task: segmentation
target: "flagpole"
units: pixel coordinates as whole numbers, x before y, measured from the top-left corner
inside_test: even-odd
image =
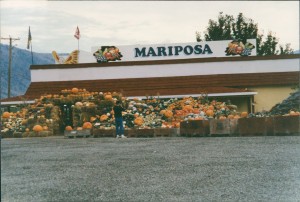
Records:
[[[32,46],[32,42],[31,44],[31,50],[32,62],[32,66],[33,64],[33,57]]]

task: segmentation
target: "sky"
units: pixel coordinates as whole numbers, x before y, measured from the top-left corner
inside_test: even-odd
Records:
[[[291,43],[291,48],[299,51],[299,1],[45,1],[41,0],[31,1],[2,0],[0,3],[0,31],[1,37],[6,37],[21,38],[13,44],[22,49],[26,49],[27,43],[29,25],[31,30],[32,40],[32,48],[33,52],[51,53],[54,50],[59,53],[69,53],[78,48],[78,41],[74,36],[76,28],[78,25],[81,35],[79,42],[79,49],[91,52],[91,47],[95,46],[110,45],[118,46],[123,45],[162,44],[183,43],[196,42],[195,32],[199,31],[203,37],[207,27],[209,19],[217,20],[220,11],[236,18],[239,13],[243,13],[245,17],[249,18],[258,24],[259,32],[265,35],[271,30],[279,40],[279,44],[285,46],[286,43]],[[1,40],[1,44],[8,44],[8,40]]]

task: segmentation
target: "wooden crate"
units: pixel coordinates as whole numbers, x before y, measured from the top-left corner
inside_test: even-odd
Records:
[[[279,116],[273,118],[274,126],[274,135],[300,135],[300,116]]]
[[[206,136],[210,136],[209,120],[192,120],[191,121],[187,121],[181,122],[180,127],[180,136],[191,137],[197,137]]]

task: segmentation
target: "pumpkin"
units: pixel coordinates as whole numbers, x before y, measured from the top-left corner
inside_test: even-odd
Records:
[[[166,111],[167,110],[161,110],[160,113],[162,115],[164,115]]]
[[[91,118],[90,116],[90,122],[94,122],[97,118],[92,116]]]
[[[8,112],[4,112],[2,115],[3,118],[10,118],[10,113]]]
[[[76,131],[77,130],[80,131],[84,129],[81,127],[77,127]]]
[[[144,121],[142,117],[137,117],[136,119],[135,117],[134,124],[135,124],[139,126],[141,126],[142,125]]]
[[[242,118],[247,118],[248,114],[248,112],[242,112],[240,116]]]
[[[79,89],[77,88],[72,88],[71,92],[74,93],[78,93],[79,91]]]
[[[235,119],[237,119],[242,118],[238,115],[235,115],[234,118]]]
[[[207,109],[209,110],[205,110],[207,111],[205,112],[208,117],[213,117],[214,113],[215,112],[211,109]]]
[[[84,105],[83,104],[82,102],[76,102],[75,105],[76,106],[80,107]]]
[[[296,116],[300,115],[300,112],[290,111],[289,114],[291,116]]]
[[[91,129],[92,128],[92,124],[89,122],[85,122],[82,127],[84,129]]]
[[[106,121],[108,118],[108,116],[104,114],[105,115],[101,115],[100,119],[101,123],[102,121]]]
[[[72,131],[74,129],[70,126],[66,126],[65,130],[68,131]]]
[[[230,116],[229,114],[227,118],[232,119],[234,119],[234,115],[230,114]]]
[[[226,118],[226,116],[222,115],[220,117],[219,115],[219,120],[225,120]]]
[[[43,130],[46,131],[49,129],[48,126],[43,126]]]
[[[170,118],[173,116],[173,112],[170,110],[166,110],[164,114],[165,117]]]
[[[108,95],[105,95],[104,99],[105,97],[105,100],[112,100],[112,95],[110,94],[106,94]]]
[[[193,107],[190,105],[185,105],[182,110],[186,112],[193,112]]]
[[[28,128],[26,128],[25,131],[28,132],[31,130]]]
[[[33,131],[38,132],[43,131],[43,127],[40,125],[36,125],[33,127]]]

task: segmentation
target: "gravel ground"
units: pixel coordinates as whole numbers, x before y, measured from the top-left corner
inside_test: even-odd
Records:
[[[294,136],[282,137],[233,137],[189,138],[178,137],[168,138],[136,138],[120,139],[108,138],[66,139],[62,137],[11,139],[1,139],[1,202],[13,201],[30,202],[55,201],[64,202],[75,201],[185,201],[300,201],[300,136]]]

